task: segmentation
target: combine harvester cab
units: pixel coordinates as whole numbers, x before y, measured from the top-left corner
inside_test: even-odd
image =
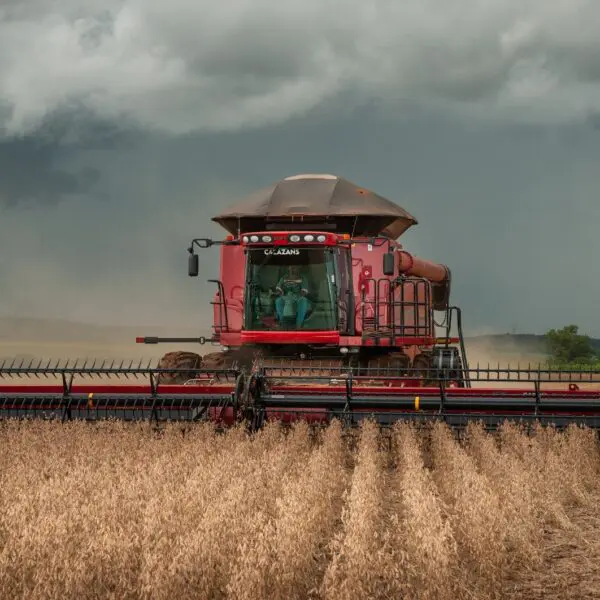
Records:
[[[596,389],[580,390],[581,384],[593,385],[600,374],[592,371],[552,371],[547,369],[469,368],[464,345],[460,309],[450,304],[451,273],[447,266],[412,256],[397,240],[417,219],[387,199],[330,174],[292,176],[258,192],[213,219],[229,233],[224,240],[194,239],[189,248],[189,276],[199,276],[198,248],[220,247],[220,278],[209,280],[215,287],[212,337],[171,338],[141,337],[137,343],[215,344],[222,349],[203,355],[186,350],[166,354],[156,366],[136,364],[0,364],[0,417],[107,418],[198,421],[206,419],[228,425],[244,419],[255,429],[270,418],[287,422],[301,418],[322,424],[336,417],[351,425],[371,417],[386,425],[401,419],[426,422],[440,418],[459,429],[472,420],[481,420],[493,428],[506,419],[551,423],[561,427],[573,422],[596,427],[600,421],[600,392]],[[32,378],[59,379],[54,385],[31,385]],[[518,380],[519,388],[502,385]],[[113,378],[105,384],[94,379]]]

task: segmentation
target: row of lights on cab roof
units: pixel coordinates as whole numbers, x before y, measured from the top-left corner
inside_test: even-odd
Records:
[[[316,241],[322,243],[327,239],[325,235],[321,235],[315,236],[311,234],[301,235],[296,234],[292,234],[288,236],[289,241],[295,243],[303,241],[306,242],[312,242]],[[242,239],[243,243],[250,243],[248,242],[256,243],[260,242],[269,243],[273,241],[272,236],[268,235],[264,235],[259,237],[258,235],[252,235],[250,236],[243,236]]]

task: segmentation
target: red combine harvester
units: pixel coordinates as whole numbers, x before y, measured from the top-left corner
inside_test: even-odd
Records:
[[[593,371],[553,371],[548,369],[468,368],[459,308],[450,305],[451,271],[445,266],[413,256],[396,240],[417,220],[395,203],[333,175],[300,175],[287,178],[261,190],[213,219],[229,233],[223,241],[195,238],[189,248],[189,276],[197,277],[200,268],[196,248],[220,247],[220,278],[215,281],[213,334],[210,338],[137,338],[138,343],[220,344],[222,350],[202,355],[184,350],[165,354],[156,367],[128,364],[17,364],[13,362],[0,365],[0,378],[61,377],[61,385],[0,385],[0,415],[96,419],[110,417],[129,419],[212,420],[228,424],[244,419],[254,428],[271,418],[288,421],[300,418],[323,423],[335,417],[352,424],[367,416],[387,425],[399,419],[425,420],[441,418],[457,428],[476,418],[493,427],[505,419],[538,420],[562,426],[575,422],[595,427],[600,423],[600,391],[579,389],[578,383],[592,384],[600,374]],[[113,383],[105,386],[75,380],[100,377],[149,378],[146,384]],[[520,389],[491,386],[491,382],[524,381]],[[474,382],[490,382],[484,387],[472,387]]]
[[[306,375],[313,369],[352,367],[355,373],[374,372],[375,368],[391,369],[400,374],[411,368],[426,372],[437,366],[452,378],[454,384],[463,387],[464,346],[458,347],[461,337],[450,338],[451,316],[461,319],[458,309],[449,307],[450,272],[447,267],[417,258],[405,251],[396,239],[417,220],[395,204],[332,175],[291,177],[252,196],[249,200],[213,218],[230,233],[226,240],[194,239],[190,247],[189,276],[198,276],[197,247],[220,246],[220,275],[214,300],[214,334],[210,341],[223,345],[223,351],[203,356],[187,352],[173,352],[164,357],[160,365],[165,368],[232,368],[235,364],[249,368],[260,359],[264,366],[302,369]],[[183,383],[191,377],[185,371],[161,378],[162,382]],[[199,338],[183,339],[138,338],[138,342],[197,342]]]

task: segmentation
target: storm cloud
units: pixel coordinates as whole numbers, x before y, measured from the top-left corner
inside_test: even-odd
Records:
[[[89,167],[73,173],[56,165],[61,162],[60,149],[53,143],[46,143],[39,139],[29,137],[15,141],[0,141],[0,205],[12,207],[42,203],[55,204],[67,198],[91,194],[98,177],[97,169]]]
[[[168,3],[145,0],[19,0],[0,7],[0,124],[6,136],[33,131],[50,113],[67,108],[83,107],[102,119],[126,119],[141,127],[176,134],[194,131],[228,131],[283,122],[343,95],[357,106],[373,98],[393,109],[408,103],[425,103],[484,117],[503,117],[531,121],[584,119],[600,110],[600,5],[593,0],[504,0],[448,2],[444,0],[378,0],[366,3],[355,0],[308,0],[288,2],[273,0],[231,0],[225,3],[202,0],[174,0]]]

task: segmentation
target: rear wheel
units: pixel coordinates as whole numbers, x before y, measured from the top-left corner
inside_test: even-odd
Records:
[[[447,385],[452,385],[458,387],[465,387],[465,382],[462,371],[463,367],[461,359],[457,349],[453,347],[448,348],[435,348],[432,353],[423,353],[416,356],[413,362],[413,368],[416,369],[416,374],[422,381],[422,385],[426,386],[437,385],[440,383],[440,378],[443,378]]]

